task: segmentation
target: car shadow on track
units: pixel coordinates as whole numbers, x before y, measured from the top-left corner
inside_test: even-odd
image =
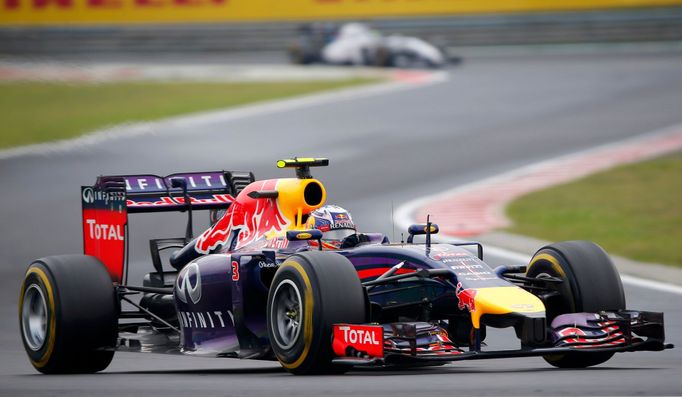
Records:
[[[487,368],[459,367],[451,365],[436,368],[432,367],[428,368],[370,368],[356,369],[348,373],[355,376],[396,376],[434,374],[448,374],[452,375],[461,374],[516,374],[546,372],[564,373],[568,372],[575,373],[602,372],[602,371],[659,370],[663,368],[607,367],[585,368],[571,369],[563,369],[547,367],[539,368],[526,367],[522,368],[507,368],[503,369],[495,368]]]
[[[286,373],[283,367],[269,367],[265,368],[229,368],[207,369],[173,369],[151,370],[118,371],[108,371],[101,374],[109,374],[113,375],[122,374],[167,374],[171,375],[176,374],[205,374],[203,375],[218,374],[228,375],[232,374],[236,375],[253,374],[282,373]]]
[[[350,371],[345,375],[354,376],[394,376],[417,375],[430,375],[447,374],[451,375],[462,374],[495,374],[553,372],[566,372],[579,373],[610,371],[649,370],[660,370],[661,368],[604,367],[580,369],[534,368],[527,368],[505,369],[445,366],[436,368],[432,367],[426,368],[358,368]],[[221,375],[276,374],[288,374],[282,367],[269,367],[267,368],[231,368],[209,369],[174,369],[152,370],[118,371],[107,371],[99,375],[120,375],[124,374],[155,375],[170,375],[185,374],[208,375],[216,374]]]

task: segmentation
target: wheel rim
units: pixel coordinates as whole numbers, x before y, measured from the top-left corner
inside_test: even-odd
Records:
[[[301,296],[298,288],[295,283],[290,280],[283,280],[276,288],[273,298],[273,307],[271,315],[271,322],[274,331],[275,341],[280,348],[284,349],[289,349],[297,342],[300,332],[300,326],[302,321]]]
[[[22,328],[25,342],[34,352],[42,348],[46,339],[48,318],[48,313],[46,301],[43,293],[40,287],[36,284],[31,284],[24,293],[22,309]]]
[[[572,303],[564,299],[573,299],[567,297],[567,294],[571,294],[570,287],[567,280],[558,273],[552,274],[554,272],[541,271],[533,277],[540,279],[545,278],[560,278],[564,279],[564,283],[560,285],[550,285],[548,289],[559,294],[559,298],[556,297],[550,300],[543,300],[543,304],[545,305],[546,313],[548,324],[558,315],[571,312]]]

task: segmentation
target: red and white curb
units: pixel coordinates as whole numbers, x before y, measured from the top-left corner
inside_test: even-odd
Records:
[[[453,188],[437,194],[419,198],[401,205],[395,212],[395,223],[402,229],[408,228],[410,224],[424,222],[428,213],[432,220],[439,225],[441,238],[456,239],[478,235],[500,228],[508,226],[509,222],[504,213],[505,206],[514,199],[531,192],[574,180],[590,174],[620,165],[644,160],[682,149],[682,124],[680,124],[614,143],[526,166],[469,184]],[[682,287],[626,275],[620,277],[627,283],[670,293],[682,294]],[[524,263],[529,260],[530,256],[497,247],[486,247],[488,252]]]
[[[510,225],[504,214],[504,207],[512,200],[528,193],[577,179],[618,165],[640,161],[682,149],[682,124],[629,139],[527,166],[470,184],[457,187],[435,195],[421,198],[405,204],[398,209],[396,222],[403,222],[402,227],[408,226],[413,220],[424,221],[429,213],[434,222],[438,223],[442,234],[455,237],[465,237],[477,235]]]
[[[682,286],[643,278],[627,274],[621,274],[620,275],[622,282],[634,286],[678,295],[682,295]],[[487,245],[485,245],[484,250],[488,255],[492,255],[497,257],[501,257],[519,264],[525,264],[530,263],[531,255],[521,253],[504,248]],[[445,237],[441,242],[451,242],[460,241],[462,240]]]

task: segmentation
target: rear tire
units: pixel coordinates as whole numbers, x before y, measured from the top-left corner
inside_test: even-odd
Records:
[[[113,359],[117,335],[117,322],[118,304],[110,275],[104,266],[97,258],[83,255],[64,255],[43,258],[35,261],[28,268],[23,282],[19,299],[19,317],[22,339],[31,364],[39,371],[46,374],[69,373],[94,373],[105,369]]]
[[[350,367],[333,365],[331,361],[334,357],[331,341],[332,325],[336,323],[364,323],[366,317],[364,291],[356,271],[348,259],[336,253],[314,251],[294,255],[282,263],[274,277],[269,293],[267,307],[267,321],[268,333],[273,351],[283,367],[292,373],[302,375],[346,372]]]
[[[560,296],[546,303],[548,324],[559,314],[584,312],[597,313],[603,310],[614,310],[625,309],[625,297],[620,276],[606,252],[600,246],[588,241],[568,241],[544,246],[532,258],[527,270],[527,277],[539,277],[548,276],[561,278],[565,282],[555,287]],[[582,368],[600,364],[610,359],[614,353],[585,353],[581,352],[542,356],[549,364],[561,368]]]

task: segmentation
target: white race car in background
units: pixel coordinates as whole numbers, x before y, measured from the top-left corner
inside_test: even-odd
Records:
[[[318,62],[336,65],[356,65],[389,67],[393,66],[406,68],[415,67],[438,68],[443,66],[447,61],[442,51],[435,46],[419,38],[399,35],[382,36],[379,32],[361,23],[347,23],[336,29],[328,25],[308,25],[301,27],[298,41],[288,49],[293,63],[306,64]]]

